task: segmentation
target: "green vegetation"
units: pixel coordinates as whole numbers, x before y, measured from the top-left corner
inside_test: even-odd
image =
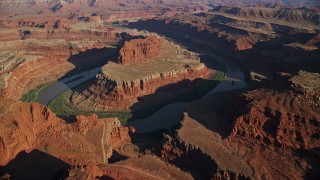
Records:
[[[107,118],[116,117],[121,121],[126,121],[126,120],[131,118],[131,113],[129,112],[124,111],[120,112],[106,112],[88,111],[84,111],[79,109],[75,107],[67,101],[65,99],[69,97],[70,97],[73,92],[71,89],[69,89],[55,98],[49,103],[48,107],[54,112],[58,115],[73,116],[81,115],[85,115],[87,116],[93,114],[97,114],[99,118]]]
[[[105,111],[101,112],[97,111],[84,111],[79,109],[73,105],[69,103],[66,99],[70,97],[73,91],[69,89],[52,100],[48,105],[50,109],[54,112],[59,115],[74,116],[82,114],[83,115],[97,114],[99,118],[104,118],[117,117],[121,121],[133,120],[150,116],[152,114],[163,107],[169,104],[177,102],[188,102],[193,101],[200,98],[206,94],[223,80],[225,76],[225,72],[217,71],[210,79],[202,81],[195,87],[171,99],[158,104],[152,107],[143,109],[132,112],[128,111]]]
[[[30,91],[21,98],[21,101],[26,102],[34,102],[38,97],[39,92],[41,91],[50,85],[52,83],[47,83],[42,85],[41,85],[34,89]]]
[[[200,80],[196,86],[170,99],[164,101],[154,106],[130,112],[131,111],[106,112],[84,111],[79,109],[73,105],[69,103],[67,99],[71,96],[73,90],[69,90],[58,96],[50,102],[49,107],[52,111],[59,115],[74,116],[81,114],[85,115],[89,115],[95,113],[101,118],[110,117],[117,117],[121,121],[134,120],[147,117],[151,115],[155,112],[167,105],[172,103],[179,102],[189,102],[194,101],[202,97],[212,90],[216,86],[225,78],[226,67],[223,63],[223,59],[218,57],[213,54],[202,53],[200,54],[201,62],[205,63],[207,67],[210,67],[214,69],[219,69],[208,79],[204,80]],[[188,43],[191,47],[193,46]],[[209,51],[203,50],[205,52]],[[171,40],[173,39],[167,38]]]

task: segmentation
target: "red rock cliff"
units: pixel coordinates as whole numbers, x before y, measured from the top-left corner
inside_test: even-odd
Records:
[[[106,163],[108,158],[112,155],[112,149],[120,147],[125,144],[131,142],[129,134],[132,130],[121,126],[117,119],[100,119],[95,115],[87,117],[83,116],[78,116],[75,123],[68,124],[64,121],[56,116],[52,111],[45,106],[40,105],[36,103],[25,103],[5,104],[1,103],[1,113],[0,120],[2,123],[0,130],[0,166],[6,165],[10,161],[15,158],[16,155],[22,151],[30,152],[34,149],[39,149],[72,165],[95,163]],[[2,99],[2,102],[8,102]],[[109,143],[115,143],[112,145]]]
[[[135,39],[128,41],[126,41],[124,45],[121,49],[120,51],[120,55],[118,59],[118,62],[125,65],[129,64],[145,62],[149,60],[150,58],[155,57],[159,54],[161,48],[163,43],[163,40],[154,36],[149,36],[144,39],[138,38],[140,39]]]
[[[209,74],[208,68],[203,65],[195,69],[186,69],[179,71],[170,72],[165,74],[151,75],[143,79],[135,81],[117,81],[110,79],[102,74],[98,74],[95,81],[91,82],[87,88],[81,92],[77,92],[73,94],[71,98],[71,102],[82,109],[105,110],[129,110],[135,103],[139,101],[138,97],[139,98],[155,93],[156,91],[161,93],[156,94],[157,98],[152,100],[158,101],[163,98],[167,98],[170,96],[175,95],[182,92],[192,85],[192,81],[198,78],[207,78]],[[174,88],[175,83],[179,84],[179,88]],[[137,109],[143,107],[142,103],[140,107],[136,106]],[[167,88],[158,89],[165,86]],[[171,87],[171,90],[168,89]]]

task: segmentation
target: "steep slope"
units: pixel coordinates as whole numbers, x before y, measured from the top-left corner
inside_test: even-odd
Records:
[[[115,110],[136,110],[156,105],[156,104],[170,99],[180,93],[184,92],[189,88],[177,88],[180,87],[192,87],[197,84],[200,80],[208,77],[212,73],[200,60],[196,54],[183,48],[178,45],[163,39],[154,38],[160,44],[154,44],[154,42],[146,42],[149,38],[144,39],[134,39],[128,42],[134,45],[128,47],[129,43],[125,43],[123,47],[120,51],[120,55],[119,59],[122,64],[118,64],[110,62],[102,67],[102,72],[97,75],[95,79],[80,87],[69,97],[64,97],[66,102],[67,101],[81,109],[88,110],[102,111]],[[160,49],[153,49],[149,46],[156,46]],[[130,51],[125,53],[122,51]]]
[[[317,98],[312,98],[308,95],[304,95],[289,82],[287,77],[282,76],[272,82],[265,84],[267,88],[257,88],[238,94],[240,91],[230,92],[223,92],[195,102],[189,105],[186,110],[181,126],[178,130],[177,138],[185,144],[199,149],[202,153],[207,155],[216,163],[218,168],[236,173],[241,173],[249,177],[262,178],[292,178],[296,179],[311,178],[315,178],[320,169],[317,165],[320,161],[318,154],[319,154],[320,142],[319,137],[320,111]],[[182,157],[170,150],[163,149],[163,153],[173,154],[177,161]],[[302,75],[307,82],[315,81],[319,82],[319,78],[311,80],[312,75],[308,76]],[[309,88],[309,91],[316,92]],[[214,174],[213,170],[210,175]]]
[[[78,116],[75,123],[68,124],[63,120],[59,118],[46,107],[35,103],[18,103],[7,105],[1,103],[2,106],[8,106],[6,110],[1,117],[2,126],[0,131],[1,147],[1,166],[5,165],[10,161],[15,158],[16,155],[22,151],[30,152],[35,149],[39,149],[46,153],[50,154],[61,159],[70,164],[78,165],[76,164],[101,163],[106,163],[108,158],[112,156],[112,149],[117,149],[126,143],[130,143],[130,138],[128,133],[132,131],[127,128],[121,127],[120,122],[116,119],[99,119],[94,115],[88,117]],[[117,136],[118,132],[123,136]]]
[[[59,163],[52,169],[67,168],[62,164],[75,165],[102,164],[107,163],[114,150],[121,148],[125,144],[130,143],[131,139],[129,135],[134,131],[126,127],[122,127],[116,118],[106,119],[98,119],[97,115],[87,116],[78,116],[74,123],[69,124],[55,115],[51,110],[44,106],[34,103],[11,102],[1,98],[1,114],[0,119],[2,123],[0,130],[0,164],[1,168],[0,175],[7,173],[11,174],[12,178],[30,177],[31,178],[49,178],[56,173],[54,170],[47,174],[40,173],[31,174],[39,169],[46,168],[51,165],[44,162],[40,165],[35,162],[28,167],[23,165],[27,159],[22,159],[30,157],[36,159],[39,155],[44,159],[49,158],[50,161],[54,158],[63,163]],[[40,158],[39,163],[43,162]]]
[[[118,61],[118,63],[125,65],[135,63],[139,63],[146,62],[152,58],[158,56],[160,52],[160,50],[163,44],[163,39],[158,38],[154,36],[148,36],[147,38],[143,39],[135,39],[130,41],[126,41],[124,45],[120,50]]]

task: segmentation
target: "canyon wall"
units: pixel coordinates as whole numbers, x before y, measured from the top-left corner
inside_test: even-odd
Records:
[[[122,48],[120,50],[120,54],[118,59],[118,63],[125,65],[129,64],[146,62],[152,58],[158,56],[160,52],[161,48],[163,44],[163,39],[158,38],[154,36],[149,36],[144,39],[139,38],[128,41],[126,41]]]
[[[293,178],[302,179],[306,178],[311,179],[317,177],[319,170],[318,164],[320,160],[318,155],[320,146],[319,135],[320,112],[316,100],[305,95],[300,90],[296,90],[288,80],[288,77],[281,76],[272,81],[264,83],[264,87],[255,87],[238,92],[222,92],[210,95],[203,99],[189,104],[186,108],[186,112],[180,126],[177,129],[178,132],[176,138],[172,140],[168,139],[164,141],[161,154],[166,159],[178,159],[186,152],[183,148],[177,149],[175,144],[186,144],[194,147],[210,157],[216,164],[222,170],[236,173],[240,173],[250,178],[260,178],[265,177],[269,179],[278,178]],[[312,80],[304,76],[303,82],[311,82]],[[221,107],[216,109],[211,107]]]
[[[5,97],[18,100],[29,91],[45,83],[54,81],[62,77],[71,70],[80,69],[86,67],[80,67],[80,63],[75,63],[69,60],[70,57],[77,55],[92,49],[104,49],[105,47],[104,41],[117,41],[128,36],[126,33],[120,33],[113,31],[93,31],[87,30],[65,32],[61,30],[50,31],[44,30],[39,31],[31,31],[31,35],[28,37],[29,39],[21,41],[21,34],[17,33],[13,36],[6,37],[8,36],[3,35],[4,41],[1,43],[10,44],[4,48],[0,48],[2,52],[9,51],[18,51],[24,60],[23,62],[12,68],[3,70],[0,74],[5,77],[3,81],[4,86],[1,86],[1,97]],[[81,42],[83,38],[86,39],[90,39],[85,42]],[[96,59],[100,57],[92,57]],[[85,68],[91,67],[90,65]],[[33,59],[30,58],[32,55]]]
[[[275,19],[288,21],[295,22],[310,22],[316,25],[320,24],[320,20],[319,17],[320,13],[319,9],[298,8],[294,7],[288,7],[282,6],[284,7],[266,8],[267,9],[261,8],[253,8],[249,7],[249,8],[244,7],[240,8],[236,7],[220,6],[213,9],[211,10],[215,12],[225,13],[238,16],[239,17],[249,18],[252,17],[257,17],[267,19]]]
[[[277,72],[296,72],[300,69],[316,72],[320,66],[317,60],[320,52],[317,46],[317,39],[318,33],[313,27],[312,22],[306,21],[306,27],[311,27],[304,29],[301,24],[296,24],[269,22],[261,23],[253,18],[249,20],[238,19],[229,15],[214,14],[202,12],[186,16],[179,16],[174,18],[170,17],[161,17],[129,23],[129,27],[158,33],[182,42],[187,46],[197,46],[209,50],[217,55],[226,59],[231,59],[235,62],[240,64],[241,68],[249,75],[250,72],[256,72],[270,78]],[[274,33],[282,34],[284,36],[274,36]],[[307,61],[304,59],[310,59]]]
[[[178,71],[174,71],[162,74],[151,75],[139,80],[131,81],[118,81],[110,79],[102,74],[101,73],[96,76],[96,79],[88,84],[86,89],[82,91],[73,93],[71,97],[71,103],[77,106],[82,109],[91,110],[103,111],[108,110],[129,110],[133,104],[139,101],[138,99],[142,98],[147,95],[151,94],[156,93],[156,95],[163,93],[168,93],[162,97],[166,99],[169,94],[173,95],[183,92],[184,88],[180,87],[189,87],[193,80],[198,78],[202,78],[204,79],[208,77],[209,73],[208,69],[203,64],[195,69],[190,68]],[[170,92],[169,91],[171,85],[173,88],[175,83],[179,84],[180,88],[174,88],[176,91]],[[154,99],[156,101],[160,100],[161,95]],[[162,86],[166,86],[163,90],[159,90]]]
[[[7,164],[19,153],[23,151],[30,152],[36,149],[41,150],[64,161],[71,165],[85,165],[91,163],[97,164],[102,163],[107,163],[108,158],[112,156],[112,149],[116,149],[127,143],[131,142],[129,135],[133,130],[121,126],[119,121],[116,118],[112,119],[99,119],[95,114],[87,117],[79,115],[74,123],[68,124],[63,120],[59,118],[46,107],[35,103],[19,103],[9,104],[11,108],[5,110],[0,118],[4,128],[0,129],[0,165],[3,166]],[[1,102],[6,102],[3,98]]]
[[[8,27],[13,29],[10,30],[10,31],[3,33],[0,34],[0,37],[2,41],[10,41],[30,39],[46,40],[53,39],[51,40],[58,39],[63,39],[67,41],[71,41],[87,39],[94,40],[101,40],[101,38],[108,40],[115,40],[124,38],[128,35],[127,34],[123,32],[123,33],[115,31],[116,30],[112,28],[108,28],[104,30],[84,30],[86,29],[79,30],[75,30],[67,29],[69,30],[53,29],[44,29],[40,28],[35,30],[28,30],[33,28],[23,27],[17,27],[21,30],[12,30],[16,28],[14,27]],[[26,38],[25,33],[28,32],[28,36]]]

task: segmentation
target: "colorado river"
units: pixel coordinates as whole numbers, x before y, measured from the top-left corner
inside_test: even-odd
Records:
[[[154,131],[160,129],[166,129],[178,124],[182,118],[183,113],[185,106],[189,103],[182,102],[178,102],[167,105],[159,110],[148,117],[132,121],[128,121],[125,125],[135,127],[137,133],[142,133]],[[60,94],[67,90],[76,86],[94,77],[98,73],[99,73],[101,68],[99,68],[88,70],[58,81],[50,85],[39,93],[38,97],[36,101],[44,105],[49,105],[50,101]],[[227,67],[227,73],[226,78],[208,93],[203,98],[211,94],[219,92],[224,91],[243,88],[245,87],[244,75],[242,72],[235,64],[228,61],[221,61]],[[210,56],[215,57],[214,54]]]
[[[38,102],[43,105],[48,105],[52,99],[53,99],[60,94],[71,88],[75,87],[80,84],[94,77],[95,77],[96,74],[100,72],[101,67],[97,68],[82,72],[60,80],[50,85],[40,92],[39,91],[38,97],[36,100],[36,102]]]
[[[182,117],[185,107],[188,103],[184,103],[178,102],[180,103],[173,103],[166,106],[156,112],[149,117],[132,121],[128,121],[125,126],[132,126],[136,128],[136,133],[144,133],[154,131],[160,129],[167,129],[173,126],[173,125],[177,125],[181,121]],[[203,98],[211,94],[223,91],[231,90],[236,89],[240,89],[245,87],[245,83],[244,79],[245,77],[241,70],[238,67],[231,63],[223,62],[227,69],[227,77],[208,93]]]

